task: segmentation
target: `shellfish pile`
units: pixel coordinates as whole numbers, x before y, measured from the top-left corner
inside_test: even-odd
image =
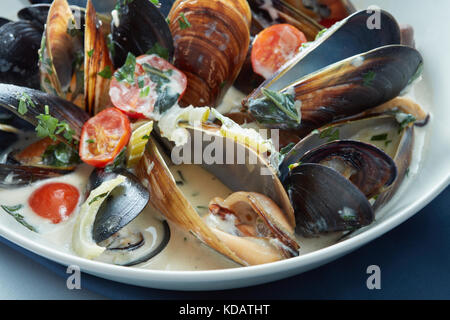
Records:
[[[19,21],[5,23],[0,28],[0,117],[9,121],[0,125],[0,187],[11,188],[71,173],[82,161],[96,168],[91,175],[85,202],[77,226],[90,229],[86,236],[79,230],[80,241],[74,250],[86,258],[94,258],[106,250],[115,264],[132,265],[146,261],[164,249],[170,238],[168,223],[160,223],[166,237],[156,246],[146,248],[144,235],[128,227],[149,203],[170,222],[193,234],[204,243],[240,265],[256,265],[298,256],[301,251],[299,236],[312,237],[333,232],[348,234],[373,222],[379,209],[392,198],[408,172],[413,152],[415,127],[426,125],[428,116],[419,106],[401,94],[421,75],[423,60],[416,48],[402,44],[402,31],[394,18],[382,9],[379,13],[381,29],[366,27],[372,13],[355,10],[349,1],[303,1],[187,0],[165,1],[128,0],[78,3],[56,0],[49,4],[34,4],[19,11]],[[162,150],[176,148],[163,122],[168,123],[191,139],[197,134],[204,137],[199,147],[203,152],[211,139],[221,142],[223,162],[201,165],[222,181],[233,193],[227,197],[210,199],[207,214],[201,216],[176,184]],[[252,46],[261,38],[261,31],[279,24],[289,24],[302,31],[308,41],[292,52],[288,60],[265,80],[255,73],[251,65]],[[247,140],[248,126],[279,130],[282,152],[269,147],[263,155]],[[9,148],[21,133],[36,130],[40,147],[47,138],[44,153],[25,158],[26,152]],[[222,116],[215,109],[232,86],[247,95],[238,109]],[[244,164],[238,164],[237,154],[245,154]],[[153,121],[158,126],[150,138]],[[199,120],[202,125],[193,125],[193,119]],[[100,196],[106,197],[96,205]]]

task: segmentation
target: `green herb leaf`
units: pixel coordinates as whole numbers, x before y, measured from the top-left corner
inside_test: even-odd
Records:
[[[150,92],[150,87],[148,86],[146,87],[140,91],[140,98],[144,98],[148,96]]]
[[[377,74],[373,71],[369,71],[363,75],[363,82],[364,86],[371,86],[374,79],[376,75]]]
[[[87,139],[86,142],[87,143],[91,144],[96,142],[94,141],[96,140],[91,139]]]
[[[24,115],[28,112],[28,107],[31,107],[36,108],[36,106],[29,95],[27,93],[23,92],[19,98],[19,103],[18,110],[19,114]]]
[[[98,75],[106,79],[111,79],[112,75],[112,71],[110,67],[111,66],[106,66],[102,71],[98,73]]]
[[[150,49],[145,53],[151,55],[151,54],[155,54],[164,59],[167,60],[169,59],[169,50],[166,48],[162,46],[157,42],[156,42],[151,49]]]
[[[124,147],[122,151],[118,154],[112,163],[105,167],[105,171],[107,172],[111,172],[117,169],[121,169],[126,168],[126,159],[127,147]]]
[[[14,219],[25,227],[29,229],[29,230],[37,233],[37,230],[32,226],[26,222],[23,216],[16,212],[19,210],[23,207],[22,205],[10,206],[1,205],[0,207],[7,213],[14,218]]]
[[[56,167],[70,167],[80,163],[80,159],[78,153],[70,147],[63,143],[58,144],[49,146],[43,154],[42,156],[42,160],[44,164],[49,166]]]
[[[376,135],[371,137],[371,141],[383,141],[387,140],[388,136],[387,132],[382,134]]]
[[[294,106],[294,98],[292,95],[285,93],[278,93],[278,92],[263,88],[262,93],[272,102],[284,113],[291,119],[300,124],[301,119],[300,116]]]
[[[104,192],[106,193],[103,193],[93,198],[89,203],[89,205],[90,205],[95,202],[107,196],[108,194],[108,192]]]
[[[89,57],[93,57],[92,56],[94,52],[94,49],[91,50],[87,52],[87,53]]]
[[[339,129],[334,129],[331,127],[326,129],[321,132],[319,137],[322,139],[328,139],[328,142],[339,140],[340,136],[340,134]]]
[[[151,3],[158,7],[160,6],[160,4],[159,0],[150,0]]]
[[[151,137],[149,135],[145,135],[142,137],[143,140],[147,140]]]
[[[135,74],[136,62],[136,58],[132,53],[128,53],[128,55],[125,64],[120,68],[116,71],[114,75],[116,79],[120,82],[124,81],[131,85],[135,84]]]
[[[64,138],[71,142],[72,142],[75,132],[69,125],[66,121],[60,121],[56,118],[52,117],[49,113],[49,106],[45,104],[45,114],[41,114],[37,116],[38,124],[35,129],[39,138],[43,138],[50,137],[53,141],[57,140],[56,135],[63,134]]]
[[[187,18],[186,17],[183,12],[179,14],[180,18],[179,20],[180,28],[182,30],[192,27],[191,26],[191,25]]]

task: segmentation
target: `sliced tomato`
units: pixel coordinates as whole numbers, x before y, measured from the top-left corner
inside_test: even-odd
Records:
[[[112,79],[109,92],[113,105],[132,118],[142,118],[155,119],[156,113],[155,106],[160,95],[160,87],[151,78],[146,67],[147,65],[164,72],[172,70],[169,77],[170,82],[164,85],[170,87],[174,95],[178,95],[178,101],[183,95],[187,86],[187,79],[185,75],[168,62],[156,55],[144,55],[137,58],[134,77],[134,84],[130,85],[127,81],[118,81],[115,76]]]
[[[71,185],[63,183],[48,183],[34,191],[28,200],[29,205],[36,214],[46,219],[50,220],[55,224],[59,223],[64,220],[72,214],[77,206],[80,195],[78,189]]]
[[[306,37],[300,30],[289,24],[277,24],[267,28],[258,34],[253,44],[251,55],[251,59],[254,72],[262,76],[267,79],[271,77],[288,61],[296,54],[301,45],[307,41]]]
[[[131,135],[131,129],[130,122],[127,116],[119,110],[115,108],[108,108],[99,113],[87,121],[84,125],[82,129],[81,139],[79,149],[80,158],[86,163],[93,166],[102,168],[113,162],[115,158],[127,144]]]

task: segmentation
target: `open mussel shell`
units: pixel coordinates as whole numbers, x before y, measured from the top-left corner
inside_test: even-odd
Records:
[[[380,21],[382,28],[378,28],[368,29],[367,22],[372,15],[366,11],[360,11],[350,16],[332,27],[319,38],[306,48],[301,50],[296,56],[277,72],[274,76],[263,83],[249,98],[253,99],[261,97],[261,89],[266,88],[275,91],[279,91],[289,86],[303,77],[344,59],[384,46],[396,44],[400,44],[400,30],[396,20],[386,11],[380,10]]]
[[[105,37],[101,29],[92,1],[88,0],[86,11],[86,19],[84,45],[84,87],[85,109],[91,116],[96,114],[111,104],[108,92],[109,88],[110,79],[100,75],[102,71],[109,69],[111,73],[114,68],[109,53]]]
[[[112,53],[114,65],[117,68],[121,67],[125,62],[127,56],[130,52],[136,56],[144,54],[157,46],[160,46],[166,49],[168,54],[168,60],[171,61],[174,53],[174,48],[172,36],[168,25],[164,17],[156,6],[147,0],[135,0],[133,1],[119,0],[119,5],[115,12],[116,18],[111,22],[112,38],[114,48]]]
[[[127,178],[124,183],[114,189],[102,205],[96,216],[93,228],[93,239],[98,243],[107,239],[126,226],[138,216],[147,205],[149,198],[149,194],[145,187],[141,184],[136,176],[124,169],[117,170],[110,172],[96,168],[90,176],[88,190],[92,190],[98,187],[104,182],[115,178],[119,175],[123,175]]]
[[[300,162],[302,158],[310,151],[335,140],[352,140],[359,141],[376,146],[394,160],[397,168],[397,177],[389,189],[383,191],[376,199],[374,206],[375,210],[385,204],[395,193],[404,179],[411,162],[412,153],[414,141],[414,126],[409,126],[403,127],[401,123],[396,119],[395,115],[379,115],[362,119],[341,122],[321,129],[317,131],[313,132],[303,139],[288,152],[284,158],[279,168],[279,175],[281,180],[284,181],[289,173],[289,166]]]
[[[171,235],[169,226],[166,221],[162,221],[159,226],[152,226],[153,230],[156,228],[160,229],[156,232],[150,232],[141,229],[147,227],[144,225],[138,225],[136,220],[135,227],[131,224],[125,227],[108,239],[99,244],[104,246],[108,249],[96,260],[122,266],[133,266],[147,261],[159,254],[168,244]],[[161,234],[161,236],[157,238],[156,234]]]
[[[391,157],[386,154],[375,146],[357,141],[345,140],[340,140],[323,145],[306,153],[300,160],[300,163],[315,163],[324,165],[334,169],[342,174],[357,186],[366,196],[369,199],[379,194],[391,185],[395,181],[397,174],[397,169],[395,164]]]
[[[74,133],[72,137],[74,141],[79,141],[83,124],[89,119],[89,115],[77,106],[66,100],[56,96],[50,95],[41,91],[13,85],[4,84],[0,84],[0,110],[3,108],[21,118],[36,127],[38,123],[37,115],[45,114],[45,106],[48,106],[50,115],[62,122],[66,121]],[[29,97],[33,104],[27,102],[27,112],[22,115],[18,111],[21,98],[25,96]],[[69,142],[62,135],[57,135],[60,140],[70,145],[74,144]]]
[[[295,121],[287,116],[268,98],[257,99],[248,101],[249,110],[257,121],[268,127],[273,127],[285,129],[297,129],[304,134],[339,119],[354,115],[384,103],[398,96],[401,92],[405,88],[421,69],[422,58],[419,52],[412,48],[400,45],[391,45],[372,50],[366,53],[351,57],[308,75],[293,84],[280,92],[293,97],[294,101],[300,106],[301,121]]]
[[[30,22],[26,21],[8,22],[0,27],[0,78],[0,82],[24,86],[37,89],[40,88],[38,60],[39,62],[38,50],[41,44],[42,30],[38,27]]]
[[[351,182],[335,170],[318,164],[302,164],[289,172],[284,184],[290,198],[295,211],[296,221],[296,232],[304,236],[313,236],[324,233],[354,230],[370,224],[374,219],[374,213],[372,207],[363,193]]]
[[[44,34],[40,52],[41,85],[46,92],[53,93],[65,98],[70,88],[75,69],[80,68],[80,63],[74,63],[77,59],[77,55],[82,55],[83,42],[82,41],[82,27],[75,18],[66,0],[55,0],[50,7],[47,18]]]
[[[147,186],[151,195],[150,200],[153,206],[161,212],[165,217],[185,230],[191,232],[206,244],[220,253],[238,263],[244,265],[259,263],[249,258],[254,256],[254,251],[263,250],[264,245],[259,241],[254,241],[244,238],[237,238],[208,226],[196,211],[179,188],[158,149],[153,139],[148,145],[143,158],[137,168],[137,173],[143,184]],[[214,144],[222,146],[223,150],[216,150],[216,156],[215,161],[203,163],[202,167],[214,175],[233,191],[255,192],[271,199],[281,210],[293,230],[295,223],[293,211],[283,187],[272,170],[261,157],[251,150],[232,140],[198,128],[189,129],[192,140],[195,135],[196,142],[204,141],[198,147],[197,152],[193,151],[193,143],[188,143],[184,149],[172,149],[172,158],[175,163],[194,163],[199,150],[208,152],[206,140],[201,138],[203,134],[208,135],[208,140],[217,139]],[[263,215],[268,223],[278,227],[278,223],[275,218],[265,212],[265,208],[254,203],[255,210]],[[243,247],[250,244],[254,249],[236,251],[231,249],[235,246]],[[292,234],[286,231],[285,235],[294,242]],[[279,230],[286,230],[281,226]]]
[[[187,89],[181,101],[182,105],[207,106],[218,106],[225,93],[233,84],[239,73],[246,58],[250,40],[250,26],[251,16],[250,9],[246,1],[219,0],[215,1],[203,0],[177,0],[173,6],[169,15],[170,27],[174,40],[175,49],[174,60],[175,66],[187,75],[188,81]],[[190,26],[185,22],[189,22]]]

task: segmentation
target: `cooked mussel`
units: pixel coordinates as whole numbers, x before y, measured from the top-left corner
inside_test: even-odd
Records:
[[[174,38],[175,52],[175,66],[186,74],[188,81],[188,86],[181,103],[185,105],[204,106],[218,106],[224,94],[234,82],[240,71],[246,57],[250,39],[250,28],[251,16],[250,9],[246,1],[219,0],[215,1],[199,0],[178,0],[174,4],[168,17],[170,21],[170,29]]]
[[[43,89],[47,92],[66,98],[70,91],[71,101],[75,101],[79,93],[82,93],[82,88],[72,86],[72,81],[76,84],[82,84],[82,81],[78,80],[73,81],[74,76],[81,75],[81,73],[76,71],[82,68],[83,46],[82,35],[82,27],[75,18],[66,0],[55,0],[50,7],[48,12],[43,39],[39,53],[40,57],[41,84]]]
[[[309,151],[300,159],[299,163],[314,163],[323,165],[332,168],[340,173],[356,185],[366,196],[369,199],[379,194],[389,187],[395,181],[397,174],[397,169],[395,164],[391,157],[390,157],[381,150],[372,145],[356,141],[346,140],[331,142]]]
[[[104,200],[96,214],[92,229],[92,239],[100,246],[107,249],[98,257],[98,260],[124,266],[130,266],[147,261],[164,249],[170,238],[170,231],[166,222],[152,218],[150,225],[145,219],[141,219],[137,216],[144,215],[143,211],[149,200],[149,194],[145,187],[141,185],[136,176],[124,169],[116,169],[112,171],[95,169],[90,176],[88,190],[95,190],[104,183],[116,179],[120,176],[125,178],[123,182],[112,190]]]
[[[119,174],[127,178],[124,183],[114,189],[102,205],[96,216],[93,228],[93,237],[96,242],[101,242],[109,238],[127,225],[139,215],[146,206],[149,200],[149,194],[146,189],[133,174],[124,169],[111,172],[97,169],[90,175],[88,190],[92,190],[97,188],[104,182],[116,178]]]
[[[307,164],[301,164],[290,171],[284,183],[288,194],[295,211],[296,221],[296,231],[303,236],[313,236],[325,233],[343,231],[350,231],[370,224],[374,219],[374,213],[372,207],[363,193],[351,182],[335,170],[318,164],[305,163]]]
[[[57,132],[55,127],[54,136],[68,149],[75,148],[76,141],[80,139],[82,125],[88,119],[88,115],[78,107],[67,101],[58,97],[49,95],[37,90],[5,84],[0,84],[0,114],[7,117],[7,128],[9,132],[4,131],[4,125],[0,126],[0,136],[2,143],[0,143],[0,152],[2,159],[0,159],[0,180],[3,185],[16,186],[20,186],[31,183],[37,180],[52,178],[69,172],[74,168],[61,168],[28,161],[24,162],[20,161],[17,157],[11,157],[11,152],[15,142],[19,140],[19,136],[25,136],[25,133],[31,131],[39,125],[39,118],[53,119],[52,122],[56,121],[70,128],[70,137],[64,132]],[[27,143],[33,142],[33,139],[29,139]],[[36,136],[34,130],[32,136]],[[66,153],[63,156],[70,154]]]
[[[150,193],[150,200],[155,208],[159,210],[165,217],[185,230],[191,232],[207,245],[241,265],[256,264],[278,260],[298,254],[298,245],[293,234],[295,219],[287,196],[279,180],[264,160],[252,150],[231,139],[225,138],[212,129],[189,128],[190,136],[198,135],[210,138],[206,139],[199,138],[196,143],[203,140],[203,144],[198,146],[203,151],[207,149],[211,139],[217,139],[222,150],[216,150],[217,161],[204,166],[206,170],[212,173],[233,191],[241,191],[225,199],[213,199],[210,205],[210,218],[200,216],[179,189],[153,139],[148,145],[143,158],[137,168],[137,173],[143,184],[147,186]],[[266,232],[247,234],[247,236],[233,234],[208,223],[210,219],[221,214],[224,210],[229,213],[233,211],[233,216],[245,215],[245,212],[249,213],[258,224]],[[184,163],[195,163],[196,152],[191,149],[195,144],[188,141],[183,150],[175,149],[174,154],[178,154],[174,159],[182,158]],[[247,230],[257,226],[247,226]]]
[[[152,50],[157,54],[157,50],[165,52],[165,58],[170,61],[172,60],[174,49],[172,36],[168,25],[165,18],[156,6],[148,0],[137,0],[131,1],[123,0],[119,0],[113,14],[113,18],[111,26],[113,46],[113,57],[114,65],[117,69],[125,63],[128,53],[138,56],[142,55]],[[163,0],[164,8],[168,5]]]
[[[254,100],[250,99],[247,104],[251,113],[257,121],[265,126],[287,129],[296,129],[305,133],[342,118],[359,113],[377,106],[398,96],[420,69],[422,62],[422,57],[416,50],[409,47],[398,45],[392,45],[375,49],[364,54],[355,56],[339,62],[305,77],[279,93],[262,89],[262,91],[266,97]]]
[[[37,89],[40,88],[39,79],[38,56],[37,52],[41,43],[42,31],[33,24],[27,21],[18,21],[4,24],[0,28],[0,82],[3,83],[13,84]]]
[[[414,118],[410,118],[410,122],[408,122],[408,116],[400,113],[401,116],[396,116],[391,114],[381,115],[355,120],[344,121],[321,129],[313,132],[303,139],[286,154],[279,168],[279,174],[282,181],[286,179],[292,165],[301,162],[301,159],[307,155],[310,150],[314,150],[335,140],[351,140],[358,141],[373,145],[390,157],[382,156],[390,164],[392,158],[397,168],[397,175],[391,186],[385,190],[381,188],[375,198],[374,209],[377,209],[386,203],[395,193],[405,177],[411,161],[414,137],[412,124]],[[392,162],[390,166],[392,169]]]
[[[391,45],[400,44],[400,31],[397,21],[386,11],[380,10],[380,22],[383,28],[377,29],[369,29],[366,24],[371,15],[366,11],[360,11],[355,13],[326,31],[315,41],[301,50],[295,57],[277,72],[273,77],[262,84],[260,88],[250,95],[251,99],[259,98],[262,94],[260,89],[265,88],[275,91],[279,91],[289,86],[300,78],[340,61],[369,51],[381,47]],[[343,43],[348,44],[343,47]]]

